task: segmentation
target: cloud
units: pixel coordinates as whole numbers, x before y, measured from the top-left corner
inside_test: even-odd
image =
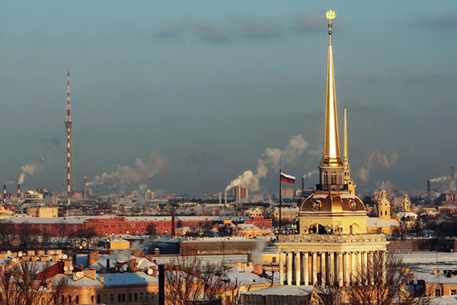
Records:
[[[298,157],[302,155],[304,151],[309,145],[307,141],[300,135],[291,138],[288,144],[283,150],[275,148],[267,148],[262,155],[262,156],[258,161],[256,174],[252,170],[248,170],[241,174],[226,187],[226,191],[237,186],[241,186],[250,190],[251,191],[256,191],[260,189],[259,180],[267,176],[268,170],[268,166],[274,168],[275,170],[279,170],[281,166],[295,162]]]
[[[376,163],[375,161],[384,167],[388,168],[392,166],[399,158],[399,156],[398,152],[394,151],[390,153],[390,155],[386,154],[382,154],[379,150],[375,149],[374,150],[370,152],[367,159],[364,167],[360,168],[359,172],[359,176],[362,180],[364,183],[368,181],[370,175],[370,171]]]
[[[104,173],[99,176],[97,175],[92,182],[89,182],[88,185],[92,185],[111,184],[115,187],[129,185],[134,183],[138,183],[146,181],[148,179],[153,177],[164,168],[165,162],[164,158],[158,153],[152,152],[144,163],[139,157],[135,161],[135,167],[131,167],[124,165],[117,165],[117,171],[109,173]]]
[[[32,175],[37,171],[42,169],[43,168],[43,164],[47,164],[51,162],[52,158],[52,152],[48,151],[42,155],[33,163],[26,164],[20,167],[22,172],[19,177],[18,181],[18,185],[23,183],[26,176],[28,176]]]
[[[271,18],[270,19],[264,18],[266,19],[243,19],[238,27],[238,32],[242,35],[248,38],[269,38],[277,36],[286,26],[285,24]]]
[[[204,20],[192,18],[183,18],[177,22],[170,22],[163,26],[156,34],[160,37],[176,37],[181,36],[185,34],[191,34],[197,37],[213,42],[222,41],[226,38],[226,34],[223,30],[221,25],[217,22],[208,20]]]
[[[296,17],[293,22],[293,26],[292,27],[298,32],[316,31],[327,30],[327,28],[323,26],[323,22],[322,21],[324,16],[322,12],[310,12],[308,13],[302,14]]]
[[[418,19],[417,23],[421,26],[429,27],[444,28],[457,27],[457,13],[448,13],[448,14],[428,19],[426,18],[422,18]]]

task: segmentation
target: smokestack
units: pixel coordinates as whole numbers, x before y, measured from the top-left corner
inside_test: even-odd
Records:
[[[171,234],[173,238],[175,235],[175,212],[173,209],[172,216],[172,220],[171,224],[172,228],[171,229]]]
[[[21,197],[21,188],[20,190],[21,185],[19,184],[18,183],[17,191],[17,195],[18,201]]]
[[[227,191],[225,191],[225,199],[224,197],[225,201],[225,204],[227,204]]]
[[[5,202],[6,198],[7,190],[7,186],[8,185],[4,184],[3,191],[3,199]]]
[[[431,197],[431,184],[430,180],[427,180],[427,190],[428,198],[430,201]]]
[[[88,198],[86,197],[87,193],[87,189],[86,186],[87,188],[86,174],[84,174],[84,199]]]
[[[303,176],[302,179],[302,193],[305,189],[305,176]]]
[[[219,204],[223,203],[222,202],[222,195],[220,191],[219,193]]]

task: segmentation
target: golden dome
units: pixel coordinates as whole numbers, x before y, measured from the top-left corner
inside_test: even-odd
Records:
[[[300,212],[326,213],[333,212],[353,212],[366,211],[363,202],[356,196],[347,192],[336,192],[317,192],[312,194],[303,201],[300,208]]]

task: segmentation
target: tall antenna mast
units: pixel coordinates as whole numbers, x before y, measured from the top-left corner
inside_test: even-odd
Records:
[[[66,133],[66,141],[67,145],[66,150],[66,163],[65,170],[66,174],[64,180],[64,186],[66,186],[67,196],[67,204],[70,205],[71,201],[71,187],[73,171],[72,148],[72,139],[71,135],[72,123],[71,115],[70,92],[70,73],[68,68],[67,79],[67,94],[66,117],[65,123]]]

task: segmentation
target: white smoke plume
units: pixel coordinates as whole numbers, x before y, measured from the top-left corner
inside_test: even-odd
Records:
[[[144,193],[147,189],[148,185],[147,187],[147,184],[141,183],[139,186],[139,190],[137,190],[141,193]]]
[[[390,167],[399,159],[399,155],[398,152],[394,151],[389,155],[387,154],[382,154],[379,150],[375,149],[368,155],[368,157],[366,163],[364,167],[360,168],[359,172],[359,176],[362,180],[364,183],[368,181],[370,173],[370,171],[373,167],[375,162],[376,161],[384,167]]]
[[[163,169],[165,161],[163,157],[159,153],[153,152],[149,156],[145,163],[139,158],[135,160],[135,167],[131,167],[124,165],[117,165],[117,171],[109,173],[104,173],[100,176],[95,176],[94,180],[88,183],[88,185],[94,185],[111,184],[115,187],[137,183],[143,182],[152,177]]]
[[[255,191],[259,190],[259,180],[267,176],[269,166],[277,170],[282,166],[293,162],[300,156],[301,156],[309,144],[300,134],[291,138],[286,147],[282,150],[275,148],[267,148],[262,155],[262,158],[258,160],[257,169],[256,173],[250,170],[245,171],[244,173],[240,175],[227,186],[225,190],[227,191],[236,186],[241,186],[250,190],[251,191]]]
[[[21,167],[22,172],[18,180],[18,184],[23,184],[25,177],[28,176],[32,175],[38,170],[42,169],[42,164],[49,163],[51,160],[52,154],[49,150],[49,152],[45,153],[41,156],[40,156],[36,162],[28,164],[26,164],[22,166]]]
[[[14,184],[14,181],[10,181],[6,183],[5,184],[5,185],[9,185]]]
[[[302,177],[304,178],[308,178],[320,172],[318,170],[314,170],[314,171],[309,172]]]
[[[443,177],[438,177],[430,180],[430,182],[442,182],[446,181],[450,179],[450,176],[441,176]]]
[[[388,193],[390,193],[390,190],[391,192],[393,186],[391,182],[389,181],[391,180],[386,180],[388,181],[383,181],[379,187],[378,188],[380,191],[384,190]]]

